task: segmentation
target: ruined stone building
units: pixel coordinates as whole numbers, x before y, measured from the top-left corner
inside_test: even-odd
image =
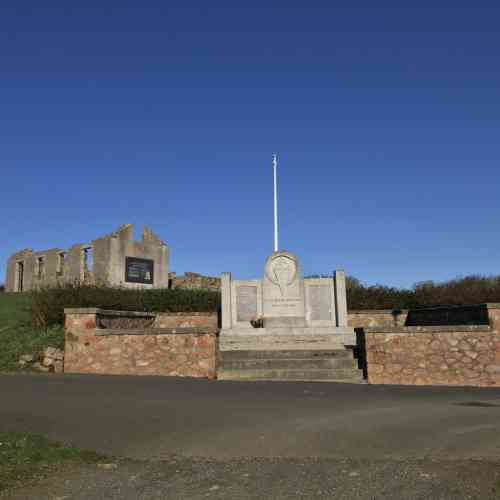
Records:
[[[114,232],[85,244],[77,244],[66,250],[58,248],[35,252],[31,249],[25,249],[11,256],[8,261],[5,286],[7,292],[21,292],[44,286],[52,286],[65,283],[83,283],[132,288],[169,288],[169,247],[148,228],[144,227],[141,241],[133,241],[133,225],[128,224],[122,226]]]
[[[204,276],[198,273],[191,272],[187,272],[183,275],[179,276],[174,272],[170,272],[170,288],[175,289],[191,289],[213,291],[220,291],[221,285],[221,279],[216,277]]]

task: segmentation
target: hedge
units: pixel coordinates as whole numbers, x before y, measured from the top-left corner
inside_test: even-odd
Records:
[[[458,306],[478,304],[493,302],[500,302],[500,276],[485,276],[473,275],[440,283],[428,282],[417,284],[412,289],[400,289],[381,285],[365,286],[358,280],[354,278],[347,278],[347,297],[349,309],[409,309],[440,306]]]
[[[66,284],[57,287],[40,289],[31,292],[32,299],[31,304],[32,321],[35,326],[45,328],[52,325],[62,325],[64,321],[64,308],[72,308],[98,307],[105,309],[162,312],[218,312],[220,308],[220,292],[197,290],[167,289],[128,289],[99,286],[71,284]]]
[[[166,289],[138,290],[85,285],[70,284],[52,288],[46,288],[31,292],[32,298],[32,318],[35,326],[45,328],[52,325],[62,325],[64,321],[64,308],[73,307],[98,307],[106,309],[129,310],[160,312],[218,312],[220,308],[220,293],[215,291],[178,289]],[[349,309],[408,309],[446,305],[468,305],[492,302],[500,302],[500,276],[469,276],[441,283],[428,282],[419,284],[410,289],[402,289],[380,285],[366,286],[354,277],[347,277],[347,300]]]

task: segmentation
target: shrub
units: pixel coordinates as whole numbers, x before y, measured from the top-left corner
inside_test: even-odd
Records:
[[[128,289],[86,285],[67,284],[52,288],[45,288],[31,292],[31,313],[33,325],[38,328],[45,328],[55,325],[62,325],[64,321],[64,308],[75,307],[97,307],[105,309],[128,310],[159,312],[218,312],[220,308],[220,293],[215,291],[176,289]],[[490,302],[500,302],[500,276],[487,277],[481,276],[470,276],[441,283],[428,282],[417,284],[411,289],[403,289],[379,285],[365,286],[356,278],[348,277],[346,281],[348,309],[389,309],[396,310],[445,305],[469,305]]]
[[[11,371],[19,369],[18,361],[21,355],[26,354],[40,355],[46,347],[64,348],[64,331],[59,325],[44,329],[34,328],[30,319],[31,299],[30,294],[18,293],[5,293],[0,296],[0,371]]]
[[[365,286],[355,278],[347,278],[347,296],[349,309],[406,309],[439,306],[444,305],[469,305],[493,302],[500,302],[500,276],[487,277],[483,276],[468,276],[437,284],[431,281],[417,284],[411,289],[400,289],[379,285]]]
[[[52,325],[62,325],[64,321],[64,308],[70,308],[98,307],[105,309],[162,312],[217,312],[220,308],[220,293],[206,290],[160,289],[127,289],[88,285],[67,284],[51,288],[44,288],[31,292],[32,300],[32,319],[34,326],[46,328]]]

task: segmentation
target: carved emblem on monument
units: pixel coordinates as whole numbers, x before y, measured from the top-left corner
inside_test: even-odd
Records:
[[[297,276],[297,265],[295,261],[291,256],[280,254],[271,259],[267,266],[266,273],[269,280],[274,284],[279,287],[281,295],[284,296],[288,286],[293,283]]]

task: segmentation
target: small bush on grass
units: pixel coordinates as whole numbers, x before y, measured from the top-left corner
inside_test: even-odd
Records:
[[[13,371],[19,369],[18,362],[21,355],[26,354],[38,355],[44,351],[47,346],[63,349],[64,345],[64,332],[61,326],[55,325],[48,328],[37,328],[33,326],[31,318],[31,296],[27,294],[15,294],[5,293],[0,296],[0,371]]]
[[[55,347],[60,349],[64,349],[64,331],[63,327],[56,325],[46,329],[37,329],[25,324],[12,329],[0,332],[0,371],[14,371],[19,369],[18,361],[21,355],[30,354],[37,356],[42,354],[46,347]]]
[[[220,292],[200,290],[166,289],[129,289],[73,284],[66,284],[57,287],[40,289],[32,292],[32,306],[31,310],[33,325],[39,328],[45,328],[55,325],[64,325],[64,308],[75,308],[96,307],[106,309],[158,312],[217,312],[220,307]]]

